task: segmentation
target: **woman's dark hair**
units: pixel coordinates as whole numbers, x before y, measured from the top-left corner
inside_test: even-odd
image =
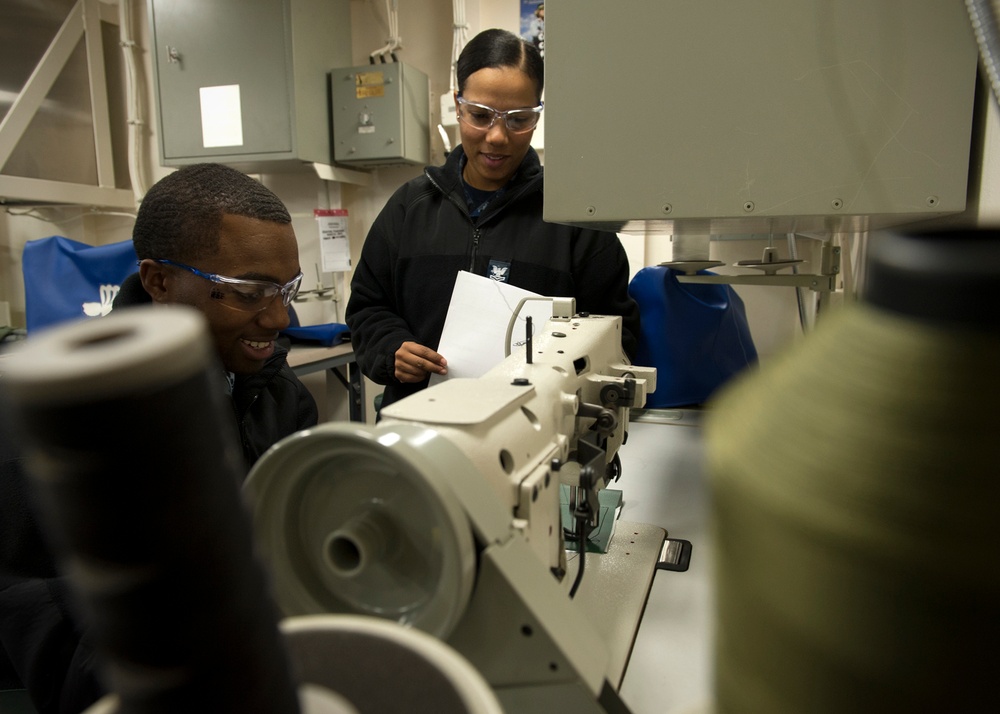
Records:
[[[518,68],[535,82],[537,99],[541,100],[544,84],[544,61],[538,49],[509,31],[498,29],[489,29],[481,32],[471,39],[463,49],[456,63],[456,74],[459,96],[463,92],[467,79],[474,73],[485,68]]]
[[[133,241],[138,259],[170,259],[188,261],[213,254],[218,250],[219,229],[224,215],[235,215],[283,224],[291,224],[291,218],[285,206],[277,196],[258,181],[235,169],[219,164],[206,163],[186,166],[166,176],[151,187],[140,204],[133,231]]]

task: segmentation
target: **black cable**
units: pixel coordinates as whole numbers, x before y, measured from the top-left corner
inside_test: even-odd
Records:
[[[586,555],[587,530],[586,525],[589,521],[589,509],[585,500],[582,505],[577,507],[574,513],[576,520],[576,533],[578,540],[579,566],[575,579],[569,594],[570,598],[574,598],[583,577],[585,567]]]
[[[576,573],[576,578],[573,582],[573,586],[569,591],[569,596],[571,600],[576,596],[576,590],[580,587],[580,583],[583,579],[583,568],[587,561],[587,535],[582,522],[577,522],[577,545],[580,555],[580,566]]]

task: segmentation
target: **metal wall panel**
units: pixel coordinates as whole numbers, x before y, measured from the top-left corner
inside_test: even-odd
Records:
[[[628,230],[662,229],[677,234],[765,233],[795,230],[865,230],[964,210],[978,52],[963,3],[950,0],[692,0],[551,0],[546,6],[546,220]]]

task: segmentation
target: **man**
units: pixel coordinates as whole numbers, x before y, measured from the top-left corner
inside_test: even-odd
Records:
[[[142,201],[132,233],[140,270],[125,281],[113,306],[116,310],[139,304],[187,304],[203,313],[220,363],[219,389],[232,394],[233,423],[240,435],[247,471],[274,442],[317,423],[318,413],[312,396],[287,366],[285,350],[275,343],[279,332],[289,325],[288,307],[301,282],[297,244],[287,209],[271,191],[239,171],[213,163],[180,168],[154,185]],[[43,714],[82,711],[103,693],[86,629],[75,615],[72,593],[64,577],[59,577],[31,511],[28,485],[17,448],[0,417],[0,582],[0,685],[27,687],[36,708]]]
[[[286,364],[286,351],[276,343],[279,332],[290,325],[288,308],[301,283],[297,243],[287,209],[269,189],[241,172],[216,164],[201,164],[184,167],[156,183],[143,199],[132,236],[139,262],[139,272],[125,280],[114,303],[114,309],[146,303],[190,305],[200,310],[205,316],[232,395],[234,411],[248,470],[272,444],[292,433],[316,424],[319,416],[314,399]]]

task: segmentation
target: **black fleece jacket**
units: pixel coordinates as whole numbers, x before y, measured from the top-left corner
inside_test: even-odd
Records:
[[[515,176],[476,219],[470,216],[461,177],[464,155],[461,146],[450,153],[444,166],[426,168],[423,175],[398,188],[369,230],[352,282],[346,318],[358,362],[366,376],[384,386],[383,406],[423,389],[428,383],[404,384],[394,378],[395,351],[407,340],[437,349],[457,273],[463,270],[489,277],[492,264],[507,267],[509,284],[546,296],[575,297],[577,312],[623,316],[622,345],[630,359],[634,357],[639,331],[639,309],[628,295],[629,265],[623,248],[616,234],[542,221],[543,170],[536,153],[531,148]]]

